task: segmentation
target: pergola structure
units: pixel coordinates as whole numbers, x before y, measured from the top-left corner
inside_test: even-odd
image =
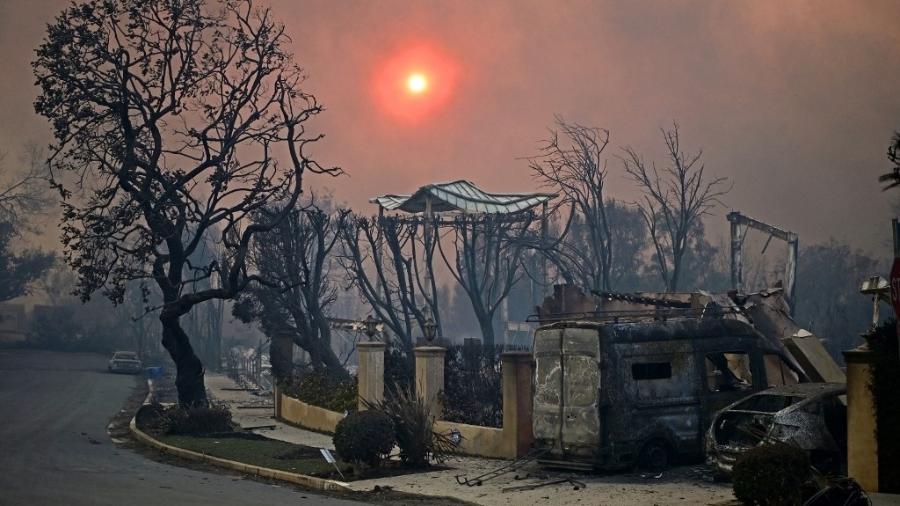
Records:
[[[495,220],[501,215],[504,222],[524,222],[532,220],[536,214],[540,217],[542,241],[546,239],[548,203],[558,195],[551,193],[536,192],[532,193],[490,193],[479,188],[473,183],[467,180],[457,180],[452,182],[428,184],[407,195],[388,194],[372,198],[370,202],[378,205],[380,218],[387,211],[410,215],[400,220],[424,224],[425,230],[424,237],[426,254],[430,255],[433,250],[430,243],[432,235],[431,227],[437,228],[454,226],[456,219],[463,215],[471,219]],[[509,321],[505,298],[500,317],[505,325],[505,332],[518,332],[527,331],[525,323],[514,323]],[[547,271],[545,260],[542,268],[543,285],[546,285]],[[427,268],[425,275],[431,281],[431,269]],[[441,217],[445,214],[455,216],[445,220]],[[534,208],[541,206],[540,212],[534,213]],[[432,264],[429,258],[428,265]]]
[[[427,216],[432,213],[455,212],[470,214],[482,213],[487,214],[514,214],[529,210],[539,205],[544,205],[557,195],[550,193],[488,193],[466,179],[445,183],[436,183],[422,186],[411,195],[396,195],[390,194],[370,199],[370,202],[377,204],[380,210],[401,211],[412,214],[423,214]]]

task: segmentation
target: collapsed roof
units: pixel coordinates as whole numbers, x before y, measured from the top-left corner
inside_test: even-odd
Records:
[[[377,204],[385,210],[398,210],[410,213],[422,213],[426,211],[428,201],[430,200],[432,212],[484,213],[489,214],[512,214],[525,211],[550,200],[557,195],[550,193],[488,193],[465,179],[451,182],[430,184],[421,187],[411,195],[396,195],[390,194],[372,198],[369,202]]]
[[[774,348],[785,351],[792,364],[802,370],[811,381],[826,382],[846,382],[845,374],[824,347],[818,337],[799,326],[790,316],[790,310],[780,286],[750,294],[697,292],[665,293],[642,292],[629,294],[625,293],[595,292],[592,296],[585,295],[579,288],[569,285],[555,285],[553,295],[546,298],[542,306],[537,307],[537,320],[542,323],[570,319],[597,319],[615,321],[653,321],[661,318],[683,316],[702,317],[707,314],[718,317],[742,321],[754,327]]]

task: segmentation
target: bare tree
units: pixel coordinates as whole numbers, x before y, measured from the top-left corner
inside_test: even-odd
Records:
[[[225,304],[224,299],[214,298],[197,305],[182,319],[182,327],[191,337],[195,352],[208,369],[217,372],[221,369],[222,347],[222,325],[224,316]],[[221,249],[217,243],[216,239],[220,234],[215,226],[207,230],[206,238],[190,257],[189,262],[194,265],[207,265],[217,260],[222,254]],[[219,281],[219,277],[211,277],[204,280],[198,280],[192,288],[194,291],[214,288]],[[129,286],[130,291],[139,293],[138,288]],[[134,305],[138,300],[133,300],[131,304],[135,310]]]
[[[206,403],[203,367],[179,321],[193,307],[210,299],[231,299],[254,281],[267,281],[247,271],[246,260],[253,236],[273,228],[290,212],[300,195],[304,172],[339,174],[339,169],[326,169],[304,155],[304,147],[322,137],[306,135],[305,122],[322,111],[315,98],[300,89],[305,76],[286,49],[289,38],[268,9],[255,7],[252,0],[224,0],[213,3],[197,0],[91,0],[68,7],[48,26],[46,37],[37,50],[33,66],[40,92],[35,104],[36,111],[50,120],[56,142],[47,160],[64,203],[62,239],[67,261],[79,276],[78,294],[85,299],[98,290],[115,302],[122,302],[129,280],[152,280],[161,291],[162,342],[176,364],[179,402],[186,405]],[[221,257],[201,266],[189,260],[213,227],[220,232]],[[280,209],[250,223],[249,216],[278,201]],[[211,278],[218,280],[213,287],[199,288],[198,283]],[[61,172],[74,175],[74,183],[67,177],[55,177]]]
[[[0,152],[0,173],[8,176],[0,181],[0,222],[11,224],[18,234],[20,228],[27,227],[29,216],[45,210],[51,203],[49,196],[50,187],[47,182],[48,173],[44,162],[46,155],[43,149],[34,144],[27,144],[23,155],[16,167],[10,169],[4,152]]]
[[[701,161],[702,149],[688,156],[681,149],[677,122],[671,130],[661,129],[669,158],[669,165],[661,171],[657,170],[655,162],[648,165],[640,155],[630,146],[624,148],[624,155],[621,159],[627,174],[637,183],[643,194],[643,199],[637,202],[648,228],[653,245],[657,269],[667,291],[673,292],[679,289],[683,272],[685,255],[689,249],[689,240],[696,231],[701,219],[715,206],[721,204],[720,198],[731,190],[726,177],[707,177],[704,165]]]
[[[430,312],[440,330],[441,324],[437,289],[431,265],[437,235],[435,222],[426,227],[424,218],[410,218],[395,216],[381,216],[373,218],[351,217],[342,226],[341,232],[343,252],[342,261],[352,285],[356,286],[365,300],[370,304],[375,315],[399,341],[402,348],[406,350],[412,349],[414,336],[423,326]],[[424,240],[428,233],[429,240]]]
[[[18,250],[13,244],[17,236],[16,230],[11,223],[0,221],[0,302],[10,300],[30,293],[33,286],[54,263],[54,254],[32,249]]]
[[[47,299],[51,305],[56,306],[71,305],[77,302],[78,298],[73,294],[77,280],[75,276],[65,263],[60,261],[55,263],[35,284],[41,290],[41,295]]]
[[[541,148],[541,154],[528,159],[535,179],[544,187],[551,189],[562,197],[553,203],[550,214],[567,218],[547,230],[558,229],[557,233],[535,245],[535,249],[552,263],[558,276],[567,282],[581,286],[587,291],[612,291],[622,285],[635,287],[644,260],[640,253],[646,237],[643,221],[638,211],[607,196],[606,187],[608,172],[604,152],[609,143],[609,130],[569,123],[557,115],[555,130],[551,130],[552,135]]]
[[[259,235],[253,243],[250,258],[252,266],[266,279],[279,280],[276,286],[256,285],[241,295],[232,312],[244,321],[258,321],[264,333],[271,338],[287,334],[296,345],[309,354],[311,364],[314,369],[345,377],[347,373],[332,347],[329,320],[329,307],[335,302],[337,286],[332,282],[336,259],[331,253],[339,240],[339,233],[347,218],[347,211],[327,212],[314,204],[294,211],[272,231]],[[290,371],[282,370],[278,374],[289,375]]]
[[[522,264],[523,255],[533,241],[525,239],[535,218],[531,211],[511,215],[491,214],[459,214],[443,224],[449,229],[454,250],[448,255],[441,240],[437,242],[441,256],[452,275],[464,290],[470,301],[481,330],[485,346],[493,346],[495,342],[495,318],[497,310],[509,294],[513,287],[525,274]]]
[[[529,164],[535,179],[543,186],[559,193],[561,197],[554,204],[551,212],[555,214],[568,208],[568,219],[559,238],[551,243],[546,244],[540,249],[561,272],[563,278],[592,290],[612,291],[612,274],[615,252],[615,239],[608,208],[611,204],[607,201],[604,194],[607,175],[607,166],[603,153],[609,142],[609,130],[566,122],[562,117],[556,116],[556,130],[551,130],[551,136],[541,148],[541,155],[529,159]],[[570,236],[573,225],[579,230]]]
[[[0,302],[29,294],[35,282],[39,281],[55,262],[54,254],[36,249],[24,249],[15,244],[21,241],[23,231],[33,230],[30,220],[34,214],[43,211],[49,204],[46,174],[41,157],[43,152],[34,145],[28,145],[19,165],[10,170],[5,162],[5,155],[0,152]]]

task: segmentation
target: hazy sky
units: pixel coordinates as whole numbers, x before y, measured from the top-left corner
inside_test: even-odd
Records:
[[[367,197],[385,193],[404,193],[430,182],[466,178],[491,191],[521,191],[535,188],[523,156],[533,155],[557,112],[570,120],[610,129],[612,143],[608,150],[611,196],[630,201],[637,196],[615,156],[627,144],[659,161],[663,146],[659,128],[678,120],[686,149],[703,148],[707,170],[734,179],[734,191],[724,199],[729,207],[799,232],[801,243],[819,242],[833,236],[887,255],[891,200],[900,200],[900,191],[883,195],[875,178],[888,167],[884,155],[891,133],[900,126],[900,2],[754,1],[703,2],[471,1],[376,2],[273,0],[271,5],[293,39],[297,60],[311,74],[306,86],[328,109],[315,123],[328,137],[314,150],[319,161],[344,167],[350,177],[317,183],[333,188],[338,198],[359,209],[368,207]],[[15,153],[24,141],[48,142],[48,128],[31,106],[36,92],[29,63],[47,22],[69,2],[61,0],[0,0],[0,148]],[[411,97],[391,80],[391,73],[408,67],[433,78],[422,97]],[[709,226],[726,230],[723,208]],[[432,102],[413,106],[412,99]]]

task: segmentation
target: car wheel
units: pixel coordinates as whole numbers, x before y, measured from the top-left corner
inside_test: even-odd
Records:
[[[651,440],[644,445],[640,453],[638,461],[638,466],[641,470],[657,472],[666,469],[669,465],[672,459],[671,451],[667,443],[662,440]]]

